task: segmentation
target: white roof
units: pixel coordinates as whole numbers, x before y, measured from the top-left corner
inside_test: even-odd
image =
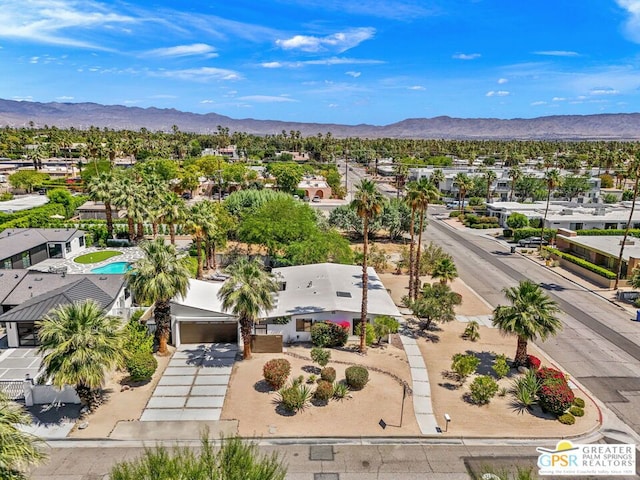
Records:
[[[190,279],[187,293],[184,298],[178,297],[172,298],[172,303],[189,307],[217,313],[222,313],[228,315],[233,315],[229,312],[222,309],[222,303],[218,297],[218,293],[224,282],[209,282],[200,280]]]
[[[284,291],[279,292],[276,308],[268,315],[271,317],[297,315],[309,313],[331,311],[342,311],[360,313],[362,298],[362,287],[361,282],[362,270],[360,266],[325,263],[272,269],[273,273],[280,282],[287,283]],[[368,272],[369,277],[368,286],[368,312],[374,315],[388,315],[396,317],[402,316],[373,268],[369,267]]]

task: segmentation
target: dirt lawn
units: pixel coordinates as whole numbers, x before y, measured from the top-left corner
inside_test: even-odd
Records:
[[[224,405],[221,419],[239,419],[239,435],[268,437],[281,436],[307,436],[311,437],[336,436],[407,436],[421,435],[415,419],[411,397],[407,396],[405,402],[403,426],[399,428],[400,412],[403,390],[401,385],[391,376],[369,370],[370,381],[362,390],[350,392],[351,397],[340,401],[332,400],[325,406],[310,406],[294,415],[282,414],[274,402],[277,396],[264,382],[262,374],[263,365],[269,360],[275,358],[286,358],[292,365],[291,379],[303,374],[306,380],[310,375],[308,367],[317,366],[309,359],[310,347],[297,346],[288,348],[288,352],[309,358],[305,360],[286,354],[254,354],[252,360],[236,362]],[[331,349],[331,359],[328,365],[336,369],[337,375],[336,380],[344,379],[344,371],[348,367],[335,361],[343,361],[381,368],[406,380],[411,379],[404,351],[392,345],[388,345],[383,348],[369,348],[367,356],[362,356],[354,351]],[[383,430],[378,423],[382,419],[389,425]]]
[[[574,390],[575,395],[584,399],[586,404],[584,417],[576,418],[576,423],[571,426],[562,424],[553,417],[545,414],[537,406],[533,412],[526,411],[520,412],[511,405],[514,398],[509,394],[503,397],[495,396],[487,406],[476,406],[465,401],[464,396],[468,393],[473,377],[468,378],[462,387],[457,388],[457,382],[445,374],[450,370],[452,354],[471,352],[483,360],[477,371],[481,374],[493,374],[491,367],[496,354],[504,354],[511,359],[515,353],[516,341],[515,337],[503,337],[497,329],[480,326],[480,341],[473,342],[462,339],[461,335],[465,327],[465,323],[453,322],[439,326],[440,330],[428,332],[436,337],[436,341],[429,341],[423,338],[418,339],[418,344],[426,363],[430,380],[434,412],[437,418],[442,418],[447,412],[452,418],[447,435],[456,436],[509,437],[529,438],[534,437],[563,437],[577,435],[587,432],[599,426],[599,416],[597,407],[583,391]],[[513,381],[519,374],[513,369],[509,376],[499,381],[500,386],[509,389]],[[528,347],[529,354],[535,355],[542,359],[542,366],[554,366],[530,343]]]

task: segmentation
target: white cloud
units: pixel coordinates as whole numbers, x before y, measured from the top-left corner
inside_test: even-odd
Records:
[[[453,54],[452,58],[460,60],[473,60],[481,57],[481,54],[477,53],[467,54],[463,53]]]
[[[310,65],[322,65],[326,66],[339,65],[372,65],[385,63],[385,61],[368,59],[357,59],[345,57],[331,57],[329,58],[312,60],[289,62],[280,62],[276,61],[272,62],[266,62],[259,64],[264,68],[301,68]]]
[[[208,58],[218,57],[218,55],[215,51],[214,47],[203,43],[195,43],[197,44],[173,46],[175,47],[159,48],[145,52],[147,55],[161,57],[173,57],[196,56],[202,55]]]
[[[419,85],[416,85],[408,87],[408,89],[418,91],[423,91],[427,89],[423,86]]]
[[[536,106],[545,105],[548,103],[544,101],[535,101],[530,104],[532,106]]]
[[[590,90],[589,94],[592,95],[615,95],[620,93],[619,91],[613,88],[607,87],[599,87],[591,90]]]
[[[272,69],[279,68],[283,67],[283,64],[281,62],[275,61],[271,61],[273,62],[264,62],[259,65],[265,68],[269,68]]]
[[[296,100],[292,99],[287,96],[280,96],[258,95],[251,95],[239,97],[239,100],[250,102],[263,103],[275,103],[292,102],[296,102]]]
[[[39,57],[38,56],[34,56],[29,59],[29,63],[33,64],[37,64],[39,59]]]
[[[640,0],[616,0],[616,2],[622,9],[626,10],[629,16],[625,24],[625,32],[628,38],[637,43],[640,43]]]
[[[170,78],[174,78],[182,80],[200,81],[219,80],[239,80],[243,78],[239,73],[232,70],[210,67],[197,68],[180,70],[164,70],[150,73],[151,75],[156,76]]]
[[[496,91],[495,91],[491,90],[493,91],[488,91],[485,96],[490,97],[497,96],[502,97],[510,95],[510,93],[511,92],[502,90]]]
[[[16,101],[33,101],[33,97],[31,96],[13,96],[12,99]]]
[[[109,10],[106,4],[88,0],[3,0],[0,10],[0,37],[8,38],[30,42],[98,49],[106,49],[100,45],[74,37],[75,34],[81,37],[84,32],[94,32],[102,28],[106,29],[123,24],[135,24],[139,20],[130,16],[117,13]]]
[[[566,98],[562,97],[553,97],[552,100],[554,102],[559,102],[566,101]]]
[[[497,81],[498,84],[506,84],[508,81],[508,79],[504,78],[499,78]]]
[[[215,103],[214,100],[206,99],[199,102],[202,104],[210,104]]]
[[[178,98],[178,96],[169,94],[155,94],[157,95],[152,95],[148,98],[157,99],[173,99]]]
[[[354,77],[352,78],[357,78],[361,76],[361,72],[352,71],[348,71],[344,74]]]
[[[572,51],[558,50],[549,50],[545,51],[540,51],[532,52],[537,55],[547,56],[570,57],[575,57],[580,55],[576,52]]]
[[[55,100],[64,101],[69,101],[74,99],[74,97],[72,96],[60,96],[55,98],[57,99]]]
[[[288,50],[299,50],[314,53],[319,52],[334,51],[341,53],[355,47],[364,41],[371,39],[375,34],[375,29],[370,27],[363,27],[361,28],[356,28],[322,37],[303,35],[296,35],[287,39],[277,39],[275,44],[283,49]]]

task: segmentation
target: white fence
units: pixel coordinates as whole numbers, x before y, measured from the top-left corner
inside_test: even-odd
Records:
[[[66,403],[79,404],[80,400],[74,388],[69,386],[65,387],[61,390],[51,385],[33,385],[30,380],[26,380],[23,382],[25,406],[29,406],[43,404],[51,404]]]

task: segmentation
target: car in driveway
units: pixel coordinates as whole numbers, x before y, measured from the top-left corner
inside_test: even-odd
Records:
[[[519,247],[528,247],[537,246],[541,244],[541,237],[527,237],[523,239],[522,239],[517,242]],[[542,245],[548,245],[548,241],[546,240],[542,240]]]
[[[321,201],[321,197],[317,195],[312,198],[312,202],[317,203]]]

